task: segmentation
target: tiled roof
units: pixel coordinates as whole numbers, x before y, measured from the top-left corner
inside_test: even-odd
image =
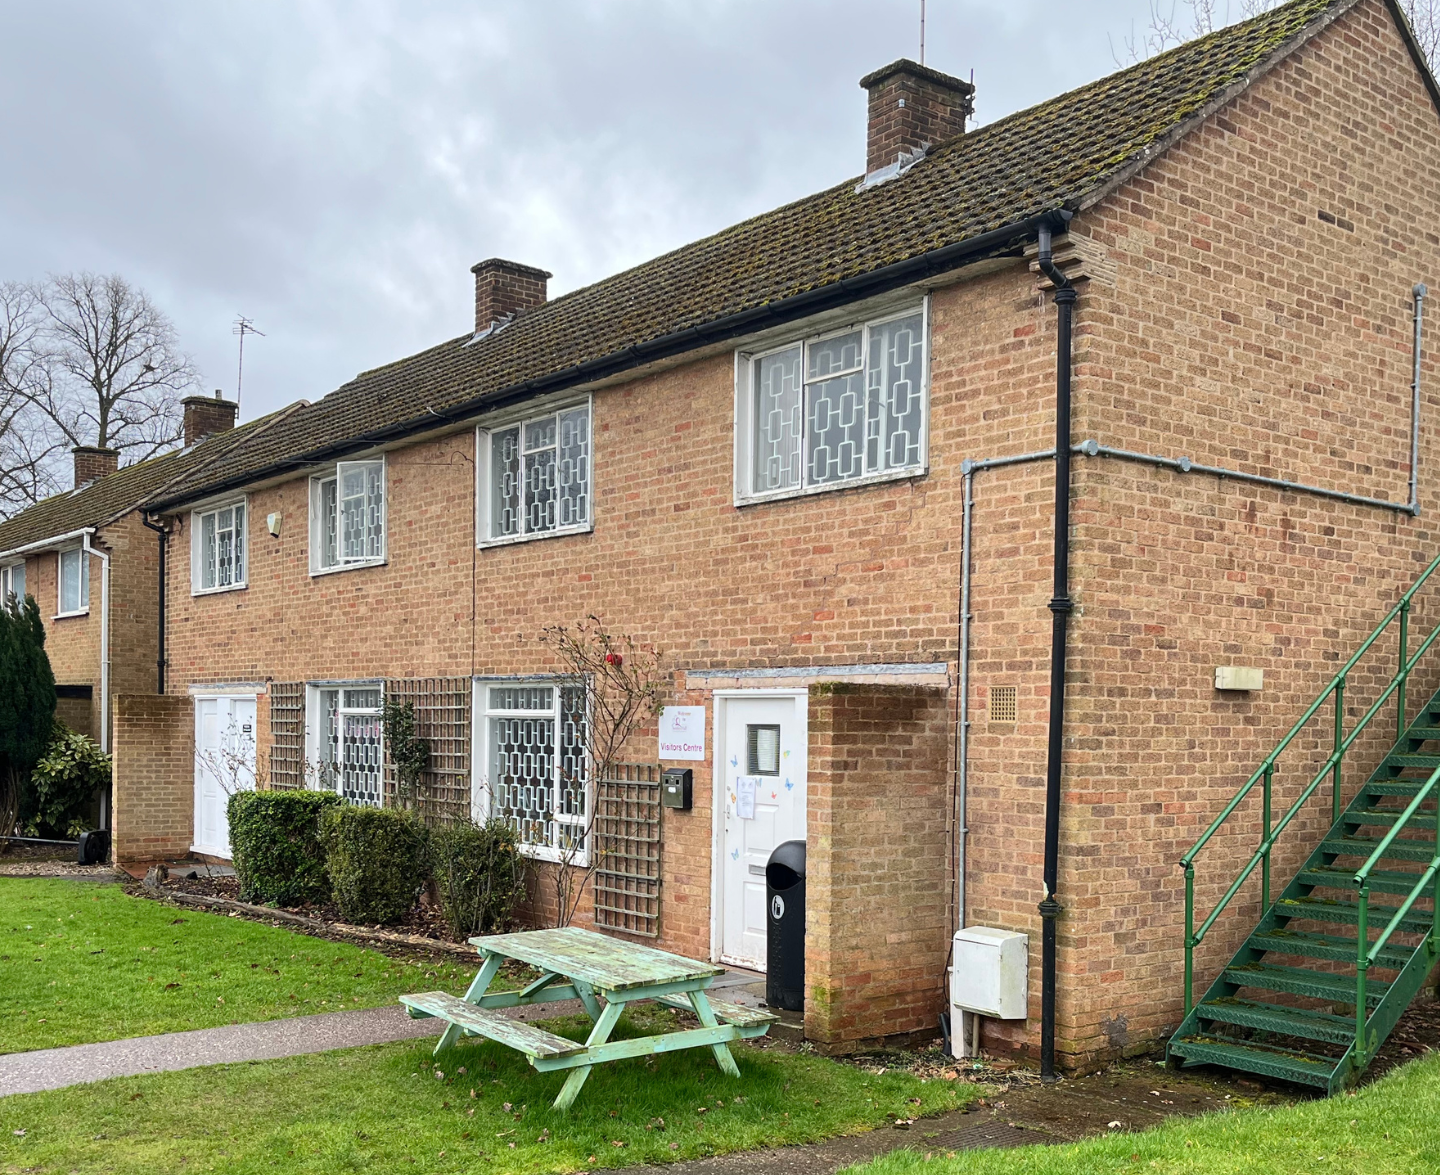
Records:
[[[292,405],[234,429],[211,436],[186,449],[172,451],[122,468],[75,490],[58,493],[0,523],[0,554],[85,528],[101,526],[153,500],[157,494],[187,475],[209,472],[213,462],[237,447],[258,438],[272,425],[304,407],[304,403]]]
[[[1357,0],[1294,0],[1270,12],[1200,39],[936,147],[901,178],[857,193],[856,179],[749,220],[534,309],[484,340],[453,339],[398,362],[366,372],[237,451],[224,465],[197,472],[165,497],[174,503],[224,484],[241,484],[416,432],[551,387],[575,384],[669,354],[742,332],[719,333],[717,324],[748,322],[750,331],[776,320],[765,315],[794,308],[829,291],[841,302],[874,291],[878,277],[948,250],[948,268],[964,259],[955,252],[997,233],[1002,247],[1016,243],[1004,234],[1022,224],[1032,236],[1036,216],[1090,206],[1271,65],[1347,10]]]

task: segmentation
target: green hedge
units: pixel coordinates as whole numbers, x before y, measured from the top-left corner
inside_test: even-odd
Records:
[[[43,756],[35,766],[21,807],[20,820],[25,835],[73,838],[92,827],[97,792],[109,789],[111,780],[111,759],[94,740],[73,730],[57,719],[54,723],[51,738]]]
[[[335,900],[345,920],[355,923],[389,923],[398,920],[411,908],[427,874],[427,832],[415,816],[398,810],[344,805],[326,810],[321,819],[322,837]]]
[[[430,862],[445,919],[458,939],[507,928],[517,901],[524,892],[524,861],[519,852],[514,830],[502,821],[492,820],[483,825],[464,822],[440,826],[431,832]]]
[[[325,900],[331,889],[319,833],[322,813],[341,804],[338,796],[330,792],[288,791],[240,791],[230,797],[227,808],[234,867],[240,882],[242,900],[285,905]]]

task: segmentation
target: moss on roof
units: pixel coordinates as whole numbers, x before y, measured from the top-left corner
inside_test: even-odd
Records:
[[[548,303],[477,343],[463,336],[363,374],[242,447],[225,465],[195,472],[166,496],[173,501],[207,492],[221,474],[234,481],[301,467],[346,445],[372,444],[375,433],[411,422],[417,432],[431,416],[672,335],[868,274],[1058,209],[1084,209],[1185,130],[1190,122],[1350,7],[1357,0],[1295,0],[1270,12],[1214,33],[940,145],[898,180],[856,192],[856,179],[758,216]]]
[[[298,403],[228,431],[210,436],[188,448],[171,451],[125,467],[76,489],[55,494],[0,523],[0,552],[9,551],[84,528],[99,527],[153,500],[157,495],[189,474],[201,474],[212,469],[213,462],[232,450],[253,440],[275,423],[304,406]]]

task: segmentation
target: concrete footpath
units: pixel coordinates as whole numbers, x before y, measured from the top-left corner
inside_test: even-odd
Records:
[[[438,1020],[411,1020],[403,1007],[395,1005],[188,1031],[0,1056],[0,1096],[41,1091],[111,1078],[226,1063],[265,1060],[438,1035],[442,1026]]]

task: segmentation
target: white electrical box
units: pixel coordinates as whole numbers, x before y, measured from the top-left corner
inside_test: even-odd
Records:
[[[951,1003],[954,1009],[1001,1019],[1025,1019],[1028,1007],[1028,938],[1026,934],[975,925],[954,934],[951,974]]]
[[[1232,666],[1217,666],[1215,670],[1215,689],[1220,690],[1245,691],[1258,691],[1263,689],[1263,668]]]

